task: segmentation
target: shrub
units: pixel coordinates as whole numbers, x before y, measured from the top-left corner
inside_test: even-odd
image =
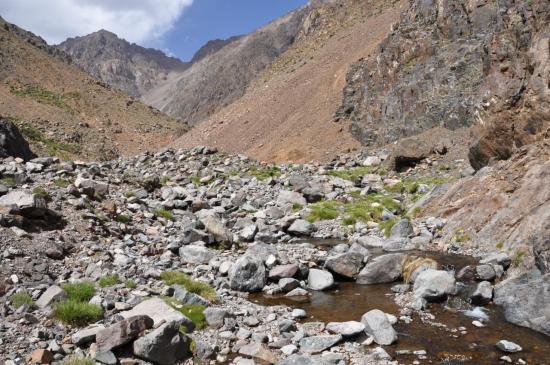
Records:
[[[63,289],[67,294],[68,299],[71,300],[81,302],[87,302],[94,296],[96,291],[94,285],[90,282],[84,281],[77,283],[72,283],[63,285]]]
[[[103,277],[99,279],[99,286],[103,288],[106,287],[115,285],[120,283],[121,282],[118,275],[116,274],[111,274],[113,275],[108,275]]]
[[[174,221],[175,219],[173,213],[165,209],[159,208],[160,209],[156,209],[154,213],[157,217],[160,217],[169,220]]]
[[[30,294],[25,290],[15,293],[9,297],[12,304],[12,306],[16,308],[20,308],[21,306],[26,305],[30,308],[34,308],[35,307],[35,303]]]
[[[191,278],[187,275],[183,273],[174,271],[169,271],[161,274],[161,279],[168,285],[179,285],[183,287],[189,291],[189,292],[194,293],[210,301],[215,302],[217,298],[215,289],[205,282],[199,280],[195,280]]]
[[[103,317],[103,311],[101,307],[95,304],[73,300],[68,300],[57,304],[54,308],[54,317],[63,322],[75,326],[84,326],[90,323],[97,321]]]

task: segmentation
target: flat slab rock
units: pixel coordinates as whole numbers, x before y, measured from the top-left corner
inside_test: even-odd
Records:
[[[363,323],[355,321],[349,321],[345,322],[331,322],[327,324],[326,328],[329,332],[341,335],[345,337],[352,337],[364,332],[365,326]]]
[[[321,335],[319,336],[306,337],[300,340],[299,345],[302,352],[312,354],[319,353],[332,347],[339,343],[343,339],[343,335]]]
[[[195,326],[191,320],[171,307],[160,298],[152,298],[142,302],[129,311],[120,312],[121,316],[126,319],[135,316],[142,315],[146,315],[152,318],[154,322],[154,327],[156,327],[163,322],[181,321],[181,322],[191,333]]]

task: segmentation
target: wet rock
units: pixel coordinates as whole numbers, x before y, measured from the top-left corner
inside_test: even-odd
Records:
[[[290,278],[284,278],[280,280],[279,279],[278,285],[281,290],[285,293],[289,292],[295,289],[300,287],[300,283],[298,280]]]
[[[299,266],[296,264],[288,264],[286,265],[279,265],[272,268],[269,272],[269,279],[273,280],[277,280],[285,278],[292,278],[297,274],[299,270]]]
[[[318,336],[306,337],[299,341],[299,346],[301,351],[305,353],[313,354],[322,352],[334,346],[339,343],[342,339],[342,335],[322,335]]]
[[[294,221],[290,227],[288,228],[288,232],[295,235],[300,236],[308,236],[315,231],[315,226],[307,221],[305,220],[299,219],[295,221]]]
[[[255,358],[265,362],[269,364],[274,364],[277,360],[277,356],[263,344],[254,342],[243,346],[239,349],[239,354]]]
[[[333,276],[330,272],[322,270],[316,269],[310,269],[308,277],[308,286],[310,289],[320,291],[329,289],[334,286],[334,280]]]
[[[297,288],[292,290],[285,295],[287,297],[299,297],[304,296],[302,297],[309,296],[309,292],[306,290],[301,288]]]
[[[519,352],[523,350],[521,346],[513,342],[505,340],[499,340],[501,341],[497,342],[496,347],[502,351],[509,353],[514,353]]]
[[[404,254],[396,253],[394,254],[388,254],[379,256],[370,261],[360,272],[357,277],[357,284],[367,284],[388,283],[396,281],[402,274],[402,267],[405,256]]]
[[[491,300],[493,296],[493,288],[491,283],[487,281],[483,281],[478,284],[474,292],[470,298],[473,305],[483,305],[488,304]]]
[[[162,322],[180,321],[187,328],[188,332],[192,332],[195,327],[194,323],[188,318],[168,305],[165,301],[159,298],[152,298],[142,302],[129,311],[120,312],[120,315],[124,318],[129,318],[142,315],[150,317],[154,322],[154,326],[158,326]]]
[[[366,313],[362,316],[361,321],[365,327],[365,332],[373,337],[375,342],[380,345],[389,345],[397,341],[397,333],[392,326],[386,314],[379,310],[375,309]]]
[[[191,357],[191,353],[190,348],[191,344],[191,340],[188,336],[184,335],[180,332],[181,321],[171,321],[160,326],[134,342],[132,348],[135,355],[145,360],[158,364],[173,364]]]
[[[186,246],[182,246],[179,250],[179,255],[183,258],[185,262],[195,264],[207,264],[215,256],[215,252],[203,246],[197,245],[190,245]]]
[[[514,324],[530,328],[550,336],[550,323],[548,316],[547,308],[550,308],[550,273],[543,275],[538,270],[508,279],[496,285],[494,291],[494,303],[503,307],[506,320]]]
[[[109,351],[132,341],[142,332],[153,327],[153,319],[145,315],[138,315],[123,320],[107,328],[103,329],[96,334],[96,341],[98,352],[104,352]]]
[[[415,296],[431,301],[436,301],[444,299],[448,295],[453,293],[455,289],[455,280],[453,276],[446,271],[429,269],[420,273],[416,279],[414,286],[414,292]]]
[[[244,255],[236,261],[234,265],[231,268],[229,274],[229,281],[230,287],[234,290],[249,292],[256,292],[262,290],[266,283],[266,270],[263,261],[257,257],[249,255]]]
[[[344,337],[352,337],[364,332],[365,326],[363,323],[355,321],[350,321],[346,322],[331,322],[327,324],[326,328],[329,332],[342,335]]]
[[[36,305],[40,308],[44,308],[49,306],[66,298],[67,296],[64,290],[60,286],[54,285],[48,288],[39,298],[36,302]]]
[[[349,252],[335,256],[333,256],[328,258],[325,264],[325,268],[336,274],[349,278],[353,278],[357,276],[363,266],[364,255],[360,253],[356,252]]]

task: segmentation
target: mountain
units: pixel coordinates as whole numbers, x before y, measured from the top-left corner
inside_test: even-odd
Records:
[[[121,90],[135,97],[139,97],[163,83],[169,78],[170,74],[184,71],[190,64],[168,56],[158,50],[145,48],[118,38],[115,34],[105,30],[100,31],[81,37],[69,38],[57,47],[70,55],[74,63],[90,74],[112,86]]]
[[[220,39],[210,40],[197,51],[192,58],[190,62],[193,64],[208,56],[217,52],[224,47],[229,44],[241,38],[241,36],[234,36],[227,39]]]
[[[71,63],[71,58],[65,52],[50,46],[42,39],[0,18],[0,115],[15,122],[30,141],[34,152],[70,158],[110,159],[121,154],[134,154],[141,151],[157,149],[185,131],[185,127],[173,119],[92,77]]]

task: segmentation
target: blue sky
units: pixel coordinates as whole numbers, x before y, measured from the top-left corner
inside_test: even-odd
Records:
[[[272,20],[306,3],[306,0],[195,0],[191,6],[187,9],[174,25],[173,29],[165,34],[163,41],[165,47],[178,57],[184,60],[189,60],[197,50],[209,40],[218,38],[225,39],[235,35],[246,34],[266,24]]]
[[[145,46],[161,49],[184,60],[189,60],[196,51],[210,39],[224,39],[234,35],[246,34],[266,24],[270,21],[306,3],[308,0],[0,0],[0,15],[7,20],[42,37],[51,44],[57,44],[70,37],[83,36],[102,29],[108,30],[129,41]]]

